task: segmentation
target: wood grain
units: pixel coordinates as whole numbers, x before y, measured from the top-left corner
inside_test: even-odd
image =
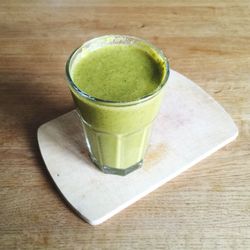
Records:
[[[248,249],[250,244],[250,85],[250,5],[249,0],[227,0],[155,1],[151,0],[135,1],[96,0],[90,1],[57,1],[1,0],[0,5],[0,105],[1,109],[0,118],[0,169],[1,173],[0,190],[0,249]],[[85,223],[72,212],[63,201],[49,180],[39,153],[36,138],[36,131],[39,125],[72,109],[73,105],[66,83],[64,72],[65,62],[71,51],[87,39],[100,35],[109,33],[134,35],[147,39],[163,49],[168,56],[172,67],[196,82],[224,106],[233,117],[240,131],[238,139],[192,169],[133,205],[111,220],[95,228]]]

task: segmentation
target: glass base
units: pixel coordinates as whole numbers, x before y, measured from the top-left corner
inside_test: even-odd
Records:
[[[108,174],[112,174],[117,175],[124,176],[140,168],[143,164],[143,160],[139,161],[139,162],[127,168],[123,169],[113,168],[105,165],[103,166],[99,165],[95,158],[92,157],[90,153],[89,156],[92,161],[103,173]]]

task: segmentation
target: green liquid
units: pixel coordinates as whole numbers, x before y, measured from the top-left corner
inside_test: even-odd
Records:
[[[81,90],[94,97],[105,100],[118,101],[122,101],[124,102],[136,100],[151,93],[158,87],[162,80],[163,71],[162,70],[162,64],[146,52],[141,49],[135,47],[124,45],[115,45],[113,46],[107,46],[88,53],[78,61],[73,70],[73,80]]]
[[[132,105],[110,105],[100,102],[95,102],[81,96],[71,89],[73,94],[74,99],[82,118],[85,134],[91,155],[93,161],[102,169],[108,168],[113,169],[115,173],[125,175],[127,169],[141,162],[145,154],[150,137],[151,125],[159,109],[163,94],[161,90],[148,100]],[[126,102],[138,100],[145,96],[149,95],[157,89],[161,83],[166,73],[162,59],[137,47],[125,45],[113,45],[101,48],[91,52],[87,52],[79,59],[74,62],[71,72],[73,80],[77,87],[89,95],[98,99],[120,102]]]

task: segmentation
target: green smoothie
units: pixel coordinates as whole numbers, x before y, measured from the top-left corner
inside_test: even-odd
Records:
[[[72,94],[81,118],[91,158],[97,166],[105,172],[124,175],[140,166],[147,148],[151,129],[151,125],[159,109],[163,94],[162,87],[168,73],[166,67],[166,62],[153,50],[139,42],[138,45],[117,44],[113,45],[108,45],[92,50],[88,50],[82,49],[75,58],[69,71],[71,79],[74,84],[70,86]]]
[[[127,45],[112,45],[114,46],[109,46],[98,49],[92,52],[86,53],[74,66],[72,70],[73,82],[82,90],[93,97],[105,100],[127,102],[137,100],[153,92],[158,87],[162,80],[164,72],[163,67],[163,63],[158,58],[154,58],[142,49]]]

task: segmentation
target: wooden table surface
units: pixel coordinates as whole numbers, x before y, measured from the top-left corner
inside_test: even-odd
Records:
[[[250,249],[250,4],[249,0],[233,1],[200,0],[184,1],[155,1],[151,0],[135,1],[96,0],[92,1],[60,1],[0,0],[0,108],[0,144],[0,249],[241,249]],[[234,119],[240,131],[237,140],[217,152],[191,169],[147,196],[101,225],[94,227],[89,225],[79,218],[65,203],[50,180],[38,149],[36,134],[38,126],[47,121],[73,109],[73,103],[67,87],[64,72],[65,62],[72,50],[88,39],[105,34],[129,34],[145,38],[163,49],[170,59],[171,67],[192,79],[224,106]]]

